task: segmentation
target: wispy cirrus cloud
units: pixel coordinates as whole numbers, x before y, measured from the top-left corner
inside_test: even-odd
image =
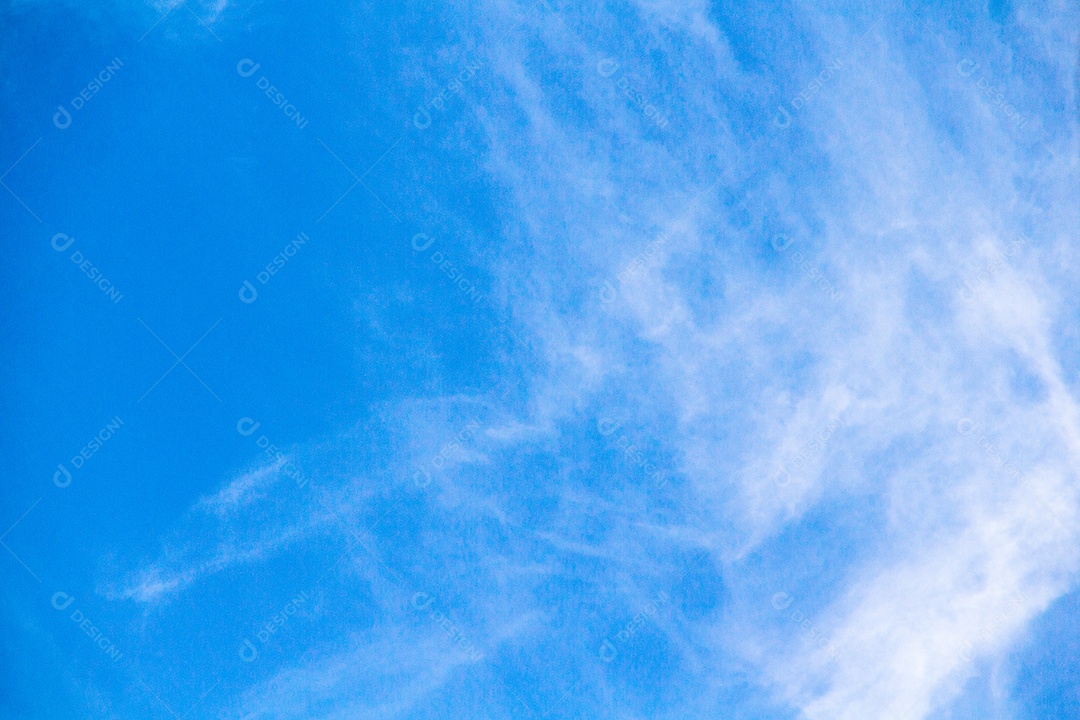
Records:
[[[1059,243],[1077,230],[1075,211],[1054,201],[1075,186],[1076,118],[1060,130],[1022,136],[957,69],[970,38],[924,9],[889,8],[842,20],[806,12],[808,61],[756,69],[744,57],[733,77],[690,74],[695,63],[671,37],[713,51],[704,57],[728,60],[746,50],[702,9],[672,12],[652,7],[642,12],[653,23],[624,34],[679,62],[680,74],[653,73],[643,61],[639,83],[683,83],[689,92],[664,96],[684,109],[666,137],[643,125],[618,95],[595,88],[588,42],[546,41],[547,56],[503,54],[501,93],[481,115],[504,118],[516,109],[528,119],[525,132],[506,133],[492,120],[492,171],[510,181],[522,229],[516,266],[529,268],[520,293],[536,334],[571,368],[577,355],[603,358],[608,393],[645,429],[667,416],[677,429],[662,436],[677,448],[681,471],[708,527],[724,528],[718,553],[736,579],[753,580],[739,565],[760,553],[793,552],[784,535],[844,497],[848,512],[883,514],[861,530],[873,552],[844,551],[832,585],[809,590],[825,602],[812,611],[841,651],[835,660],[789,646],[768,662],[782,695],[810,717],[924,717],[956,690],[974,655],[1003,652],[1022,625],[1070,587],[1076,570],[1075,393],[1052,338],[1077,310],[1054,281],[1058,261],[1075,268],[1075,254]],[[754,99],[715,118],[715,97],[689,78],[740,82],[757,71],[758,81],[799,108],[786,127]],[[1075,111],[1075,34],[1039,57],[1052,68],[1041,78]],[[958,422],[977,416],[1001,452],[1027,468],[1022,478],[994,471],[983,439],[957,431]],[[1037,93],[1003,77],[1017,104],[1033,117],[1047,111]],[[1015,27],[1025,48],[1037,52],[1047,21],[1027,17]],[[588,33],[570,11],[536,21],[539,36],[557,35],[563,22]],[[573,82],[550,86],[540,79],[545,62],[572,69]],[[526,237],[588,238],[588,242],[533,248]],[[831,56],[845,59],[826,87],[816,68]],[[583,124],[559,118],[577,102],[580,116],[619,118]],[[570,314],[576,331],[561,337],[548,320]],[[985,286],[973,303],[963,283],[973,272]],[[1024,598],[1004,622],[989,622],[1017,594]],[[800,453],[809,460],[779,484],[775,479]],[[702,171],[701,156],[729,159],[717,173]],[[590,299],[575,304],[572,288],[597,287]],[[978,50],[995,59],[1003,49],[987,41]],[[711,144],[680,145],[679,133]],[[796,579],[779,575],[768,580],[786,588]],[[832,41],[815,32],[827,26],[837,31]],[[1030,233],[1023,252],[1009,250]]]
[[[309,536],[321,521],[304,514],[305,503],[296,496],[295,483],[282,471],[287,461],[282,457],[263,465],[259,465],[231,480],[213,494],[199,498],[171,530],[162,537],[160,551],[108,591],[107,595],[148,603],[157,603],[171,599],[201,579],[225,571],[238,565],[266,560],[286,547]]]
[[[507,340],[505,384],[470,395],[437,393],[373,409],[383,427],[363,425],[304,451],[327,480],[321,502],[297,520],[274,500],[277,467],[260,469],[197,503],[173,545],[125,584],[125,596],[147,601],[180,591],[202,575],[281,551],[319,526],[355,540],[341,582],[370,584],[381,622],[360,630],[347,617],[323,658],[298,657],[251,686],[240,703],[250,716],[408,714],[425,702],[482,686],[512,707],[653,716],[659,706],[687,716],[714,716],[726,703],[814,718],[924,718],[949,707],[982,659],[1002,656],[1032,619],[1076,585],[1077,373],[1060,340],[1078,313],[1069,291],[1077,270],[1075,189],[1077,178],[1076,10],[1017,11],[1006,46],[980,17],[967,24],[927,8],[884,6],[835,15],[808,7],[740,13],[703,4],[645,3],[622,12],[542,4],[460,20],[480,38],[486,64],[460,97],[460,122],[481,138],[483,175],[499,192],[498,244],[472,256],[489,278],[491,334],[521,333],[534,351]],[[409,605],[419,592],[446,602],[445,622],[483,650],[485,661],[470,664]],[[968,71],[975,65],[1030,122],[1020,126]],[[1009,58],[1022,53],[1032,71],[1013,76]],[[663,485],[638,471],[645,463],[665,470]],[[365,671],[379,678],[368,693],[353,690]],[[431,170],[451,193],[456,178]]]

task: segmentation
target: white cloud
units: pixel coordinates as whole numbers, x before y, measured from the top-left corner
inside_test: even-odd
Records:
[[[695,669],[706,654],[739,653],[775,695],[813,718],[923,718],[955,697],[979,658],[1004,653],[1028,622],[1075,583],[1078,507],[1075,486],[1080,434],[1075,389],[1054,342],[1055,330],[1075,316],[1077,302],[1067,300],[1077,267],[1074,209],[1035,213],[1016,187],[1033,181],[1042,197],[1063,196],[1076,169],[1063,159],[1078,137],[1075,120],[1044,141],[1060,151],[1056,158],[1015,135],[956,72],[956,59],[904,8],[844,21],[807,12],[804,63],[777,57],[777,70],[748,68],[719,22],[702,7],[651,3],[629,20],[594,15],[617,30],[594,41],[568,9],[563,20],[584,38],[573,38],[549,9],[538,9],[510,34],[511,18],[488,29],[491,77],[474,87],[483,100],[463,122],[478,122],[490,146],[486,168],[507,199],[491,297],[505,298],[544,359],[518,359],[528,388],[521,408],[463,395],[379,408],[391,457],[359,464],[349,450],[377,444],[358,430],[343,435],[321,461],[347,468],[328,493],[335,512],[360,535],[372,508],[380,518],[411,501],[388,552],[400,552],[411,570],[465,585],[472,621],[493,651],[519,641],[552,618],[538,597],[543,582],[581,570],[581,583],[640,601],[649,582],[671,583],[683,551],[707,548],[733,588],[765,581],[799,596],[802,615],[831,639],[832,655],[800,640],[798,626],[780,626],[776,643],[753,634],[770,601],[664,627]],[[407,712],[461,669],[424,640],[406,657],[400,623],[387,622],[384,635],[356,636],[324,660],[298,662],[247,693],[248,717],[314,713],[320,702],[339,701],[324,717]],[[198,503],[170,546],[125,585],[124,595],[146,601],[173,594],[206,574],[271,553],[332,520],[317,514],[292,523],[275,504],[253,513],[278,491],[276,466],[245,475]],[[605,482],[620,469],[590,467],[566,449],[596,410],[617,414],[677,471],[667,487]],[[660,133],[614,83],[594,69],[618,37],[620,72],[672,116]],[[1061,83],[1075,68],[1064,20],[1027,19],[1038,30],[1050,76]],[[812,585],[814,568],[778,561],[803,551],[787,543],[816,521],[829,585],[804,592],[791,579]],[[820,74],[821,58],[839,58],[844,69],[807,99],[786,130],[773,123],[775,108]],[[185,546],[209,518],[228,525],[249,514],[276,520],[241,543],[219,529]],[[552,461],[543,484],[520,469],[528,452]],[[350,688],[374,672],[381,683],[370,698],[350,698]],[[409,483],[419,467],[436,476],[417,500]],[[856,533],[827,512],[866,515]],[[548,524],[541,499],[557,507],[561,525]],[[704,666],[699,689],[721,682]],[[1021,232],[1031,237],[1016,254],[1007,251]],[[551,67],[566,71],[560,83],[546,82]],[[590,537],[589,518],[605,526]],[[979,431],[958,430],[968,418]]]
[[[1044,247],[1073,215],[1038,214],[1015,201],[1016,185],[1034,173],[1050,198],[1068,189],[1075,168],[1050,159],[1028,138],[1016,138],[992,112],[965,116],[966,129],[982,142],[953,149],[940,117],[985,100],[954,82],[956,60],[946,51],[931,59],[901,45],[899,31],[923,34],[922,22],[905,11],[892,12],[879,33],[870,33],[842,80],[816,95],[798,119],[817,161],[833,168],[828,196],[800,185],[796,170],[817,181],[805,156],[789,166],[736,167],[748,181],[717,187],[691,208],[694,190],[709,183],[686,172],[708,147],[679,148],[648,133],[616,93],[605,93],[583,72],[580,86],[542,86],[528,62],[507,49],[497,68],[510,93],[480,113],[493,140],[492,172],[510,185],[523,238],[568,236],[588,242],[528,253],[530,291],[509,291],[533,309],[522,313],[556,357],[616,386],[633,413],[675,412],[682,468],[712,524],[736,526],[740,554],[726,558],[737,575],[739,558],[768,543],[823,499],[857,491],[853,501],[896,507],[874,533],[904,540],[884,555],[854,557],[837,601],[816,611],[842,651],[834,661],[792,648],[769,664],[781,690],[811,717],[922,717],[947,699],[971,665],[956,654],[1004,653],[1020,628],[1070,586],[1076,569],[1076,401],[1061,373],[1050,333],[1074,311],[1044,270]],[[661,248],[617,286],[618,298],[609,306],[594,298],[580,307],[571,339],[549,330],[547,318],[566,315],[564,286],[617,277],[663,230]],[[789,206],[783,220],[801,225],[796,245],[778,257],[779,274],[756,259],[768,246],[777,213],[768,206],[794,191],[811,197]],[[681,41],[719,46],[721,35],[698,13],[653,9],[648,13]],[[1025,468],[1026,485],[995,470],[984,447],[954,429],[964,417],[979,417],[1006,455]],[[777,463],[798,453],[840,414],[844,427],[782,489],[773,484]],[[555,120],[568,94],[618,121],[598,130]],[[1059,81],[1075,74],[1075,53],[1041,17],[1033,23],[1057,38],[1044,60]],[[548,42],[549,62],[588,68],[589,51]],[[791,139],[763,126],[760,156],[750,155],[746,164],[764,163]],[[700,121],[686,135],[714,143],[719,155],[738,157],[725,132],[711,138]],[[963,281],[1002,256],[972,302],[962,299]],[[513,106],[529,119],[527,130],[507,134],[494,120]],[[766,209],[761,224],[739,221],[732,194]],[[1048,389],[1047,397],[1023,395],[1009,383],[1018,370]],[[889,467],[874,467],[875,459],[905,441],[912,449]],[[1011,242],[1030,228],[1036,223],[1032,247],[1006,257]],[[707,89],[679,97],[693,119]],[[672,42],[664,49],[676,66],[690,54]],[[819,290],[822,276],[843,293],[839,302]],[[998,623],[1004,602],[1018,593],[1025,599]],[[1061,148],[1076,144],[1076,122],[1070,123],[1068,140],[1045,139]],[[808,269],[788,267],[793,252],[803,253]],[[817,54],[852,56],[851,47],[825,48]],[[952,104],[943,111],[929,100],[944,93]],[[664,35],[657,27],[632,28],[653,39]],[[708,75],[701,81],[721,86],[728,78]],[[861,29],[837,33],[853,44]],[[810,24],[836,24],[813,16]]]
[[[199,498],[162,540],[160,549],[150,559],[106,591],[107,596],[131,599],[144,603],[154,603],[169,599],[202,579],[238,565],[267,559],[290,544],[306,537],[329,520],[322,512],[305,513],[307,503],[283,469],[288,460],[280,459],[255,467],[232,480],[214,494]]]

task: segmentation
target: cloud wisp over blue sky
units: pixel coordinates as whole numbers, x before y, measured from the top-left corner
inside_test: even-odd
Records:
[[[1080,295],[1080,8],[1073,4],[755,4],[694,2],[405,4],[180,2],[90,4],[20,0],[0,10],[4,70],[0,209],[10,254],[3,266],[6,481],[0,489],[0,717],[254,720],[386,718],[737,718],[741,720],[923,720],[1061,718],[1080,714]]]

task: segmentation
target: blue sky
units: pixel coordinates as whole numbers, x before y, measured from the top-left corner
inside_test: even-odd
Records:
[[[0,500],[0,717],[17,719],[676,718],[920,720],[1058,718],[1080,713],[1079,301],[1080,10],[1073,4],[726,4],[709,2],[388,4],[17,2],[1,9],[0,210],[9,255],[1,267],[5,333]]]

